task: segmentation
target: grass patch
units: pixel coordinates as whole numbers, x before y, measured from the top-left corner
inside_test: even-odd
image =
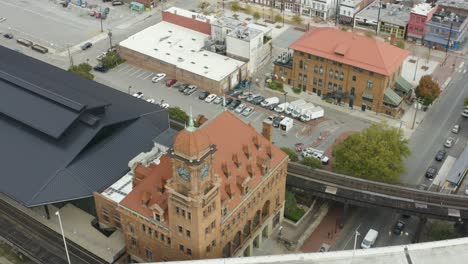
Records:
[[[283,84],[277,81],[272,81],[268,83],[267,86],[269,88],[276,91],[284,92],[283,85]]]
[[[90,73],[92,66],[86,63],[80,63],[82,64],[71,66],[68,70],[68,71],[76,74],[85,78],[92,80],[94,79],[94,75]]]
[[[296,94],[300,94],[301,92],[301,88],[292,88],[292,91]]]

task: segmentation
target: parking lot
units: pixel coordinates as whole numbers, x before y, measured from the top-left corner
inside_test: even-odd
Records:
[[[204,91],[200,88],[191,95],[185,95],[181,93],[175,88],[171,88],[164,85],[167,78],[158,83],[154,83],[150,80],[158,73],[151,72],[128,64],[123,64],[105,74],[94,72],[97,81],[104,83],[127,93],[133,94],[141,91],[144,95],[143,99],[154,99],[157,103],[162,101],[172,106],[177,106],[188,113],[191,108],[194,116],[201,114],[210,119],[225,110],[221,104],[206,103],[205,101],[198,99],[199,94]],[[284,136],[278,128],[274,128],[273,139],[276,145],[294,148],[295,143],[303,143],[307,146],[312,146],[317,149],[325,151],[341,133],[351,130],[358,130],[368,125],[360,121],[350,123],[350,124],[332,119],[326,112],[325,117],[305,124],[296,120],[292,129]],[[247,117],[237,113],[236,114],[241,119],[255,127],[257,131],[261,131],[262,121],[272,115],[277,113],[247,102],[247,106],[253,106],[256,110]],[[252,92],[256,92],[253,88]]]
[[[101,20],[89,15],[90,10],[98,11],[107,7],[110,11],[107,19],[102,20],[104,32],[110,29],[133,18],[135,14],[126,6],[113,6],[109,3],[105,3],[97,0],[88,0],[88,8],[83,8],[71,4],[65,9],[55,1],[39,0],[28,0],[18,1],[0,0],[0,18],[6,18],[0,25],[0,32],[5,33],[11,33],[17,38],[24,38],[45,46],[52,51],[60,52],[66,50],[67,45],[74,46],[101,33]]]

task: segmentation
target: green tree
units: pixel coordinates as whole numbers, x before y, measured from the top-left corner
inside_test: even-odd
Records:
[[[232,2],[231,5],[231,10],[235,13],[239,12],[241,8],[238,2]]]
[[[280,14],[276,14],[274,17],[275,22],[278,23],[283,21],[283,19],[281,15]]]
[[[403,40],[399,40],[397,43],[397,47],[401,49],[405,49],[405,42]]]
[[[457,238],[458,236],[452,223],[445,221],[435,220],[431,222],[431,223],[428,227],[428,237],[433,241],[443,240]]]
[[[111,69],[124,62],[124,60],[120,57],[118,53],[114,51],[110,52],[109,52],[102,58],[101,62],[104,67],[108,69]]]
[[[92,66],[86,63],[80,63],[82,64],[71,66],[68,70],[68,71],[76,74],[85,78],[92,80],[94,79],[94,75],[90,73]]]
[[[178,107],[169,107],[168,109],[169,117],[174,120],[178,121],[185,124],[188,124],[189,117],[187,113],[180,108]]]
[[[298,161],[298,157],[296,152],[295,151],[291,149],[286,147],[282,147],[281,150],[287,154],[292,162],[296,162]]]
[[[292,21],[297,24],[301,24],[303,22],[303,18],[299,15],[295,14],[297,15],[295,15],[292,17]]]
[[[433,78],[429,75],[424,75],[420,80],[418,85],[415,90],[416,96],[423,99],[423,105],[427,106],[431,104],[440,94],[440,88],[438,84],[431,79]]]
[[[405,171],[403,161],[410,153],[407,140],[402,138],[402,134],[398,128],[394,128],[385,123],[375,124],[359,133],[354,134],[349,137],[334,147],[332,155],[335,159],[333,167],[337,172],[354,176],[371,180],[394,183],[399,181],[399,175]]]
[[[255,21],[256,20],[260,19],[260,13],[256,11],[253,13],[253,17]]]
[[[464,105],[467,106],[468,106],[468,98],[465,98],[464,101]]]
[[[297,201],[295,197],[294,193],[287,191],[286,190],[285,197],[284,216],[287,218],[296,222],[304,215],[305,211],[297,206]]]
[[[314,169],[321,168],[322,166],[321,161],[319,159],[311,157],[306,157],[299,162],[304,165]]]

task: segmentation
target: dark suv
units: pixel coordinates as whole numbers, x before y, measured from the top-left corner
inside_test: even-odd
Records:
[[[445,158],[446,152],[445,150],[439,150],[436,155],[435,158],[436,161],[441,161]]]
[[[233,101],[230,105],[228,109],[233,110],[237,108],[237,106],[241,104],[242,102],[240,100],[237,100]]]
[[[425,177],[431,179],[435,177],[437,173],[437,168],[433,166],[430,166],[427,170],[425,174]]]
[[[201,92],[198,97],[200,100],[205,100],[206,98],[210,93],[205,91],[203,92]]]
[[[393,233],[396,235],[401,235],[401,233],[402,233],[405,226],[405,223],[403,221],[399,220],[395,225],[393,229]]]

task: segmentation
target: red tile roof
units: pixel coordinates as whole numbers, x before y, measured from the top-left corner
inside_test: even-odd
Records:
[[[392,75],[398,68],[409,54],[409,51],[401,49],[391,45],[372,38],[355,34],[351,32],[346,32],[333,28],[320,28],[306,33],[300,38],[290,45],[289,48],[299,51],[357,67],[387,76]]]
[[[213,119],[197,130],[207,135],[211,144],[216,145],[217,149],[214,155],[213,168],[214,173],[220,176],[222,183],[220,188],[222,202],[225,203],[229,211],[235,208],[242,199],[242,183],[245,183],[250,191],[260,182],[263,175],[261,169],[262,164],[268,165],[271,164],[272,168],[288,157],[277,147],[269,142],[251,126],[242,121],[229,111],[225,111]],[[168,155],[163,155],[159,165],[151,164],[148,169],[139,164],[135,170],[135,176],[144,177],[120,204],[147,217],[152,217],[152,213],[150,207],[156,203],[163,209],[167,208],[167,192],[160,193],[156,190],[161,190],[169,178],[172,177],[172,162]],[[148,195],[146,191],[152,194],[149,202],[147,206],[143,205],[142,199],[147,199]],[[233,162],[233,154],[237,154],[239,163],[239,167]],[[272,155],[271,160],[267,152],[271,150]],[[187,132],[181,131],[178,135],[183,135]],[[230,171],[230,176],[226,175],[226,171]],[[136,174],[144,174],[147,176],[138,175]],[[251,176],[248,171],[253,172]],[[254,139],[256,135],[258,139]]]

